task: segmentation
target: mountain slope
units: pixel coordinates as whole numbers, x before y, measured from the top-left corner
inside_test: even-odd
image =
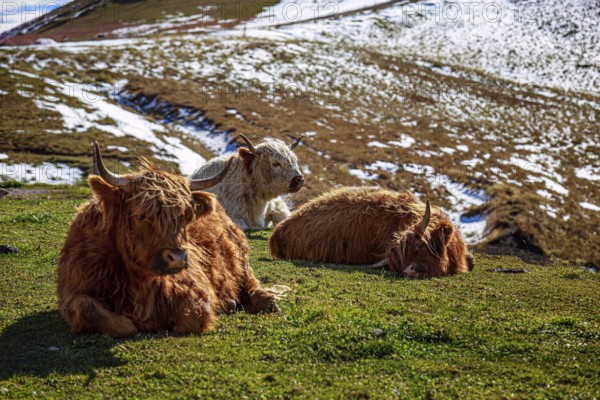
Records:
[[[31,44],[42,38],[58,41],[89,40],[100,38],[143,36],[167,33],[201,31],[219,26],[231,27],[260,13],[264,7],[274,4],[275,0],[251,1],[226,0],[220,2],[189,0],[176,0],[167,2],[159,0],[127,1],[109,0],[77,0],[58,9],[0,35],[0,45]]]
[[[490,251],[526,255],[529,259],[556,257],[580,264],[600,264],[600,95],[594,86],[595,68],[564,64],[559,19],[570,16],[559,10],[556,2],[538,3],[547,16],[543,25],[531,26],[520,21],[506,26],[475,18],[462,24],[436,23],[416,16],[410,7],[432,7],[436,2],[402,2],[349,15],[345,12],[359,4],[351,0],[338,3],[339,18],[309,18],[326,10],[311,9],[312,1],[283,2],[262,11],[257,17],[227,30],[225,27],[206,35],[173,35],[2,49],[0,66],[6,72],[5,107],[11,117],[3,121],[3,136],[10,139],[0,146],[5,164],[41,162],[48,158],[78,166],[85,166],[89,139],[96,135],[112,147],[126,141],[129,153],[113,149],[112,158],[125,167],[138,154],[165,161],[185,173],[210,155],[235,148],[226,145],[235,130],[256,139],[272,135],[287,140],[305,134],[304,145],[298,151],[307,178],[307,188],[289,198],[298,204],[337,184],[377,184],[412,191],[444,207],[472,243],[484,245]],[[598,38],[590,31],[587,11],[570,17],[589,36],[585,49],[592,50]],[[120,107],[128,113],[137,112],[144,136],[119,116],[131,114],[101,111]],[[556,71],[561,81],[547,72],[522,82],[522,72],[541,71],[540,62]],[[557,37],[556,42],[542,41],[538,49],[528,38],[517,42],[517,36]],[[530,48],[537,58],[511,55],[510,49]],[[454,39],[449,50],[439,46],[441,32]],[[66,96],[63,88],[54,103],[46,96],[56,96],[57,88],[73,87],[77,94]],[[56,126],[39,124],[40,116],[51,115],[52,124],[63,124],[63,132]],[[290,18],[289,10],[300,6],[301,17]],[[76,143],[77,152],[67,154],[65,143]],[[511,42],[500,43],[509,30]],[[97,100],[85,102],[91,92]],[[471,28],[480,34],[463,34]],[[192,158],[191,153],[200,153],[202,158]],[[41,140],[21,139],[29,135]]]

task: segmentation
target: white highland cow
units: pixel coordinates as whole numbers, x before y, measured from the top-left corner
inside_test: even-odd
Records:
[[[264,139],[255,146],[248,138],[241,134],[239,135],[246,143],[248,148],[240,147],[237,154],[233,159],[229,172],[221,182],[206,190],[216,195],[232,220],[246,230],[257,230],[267,228],[271,222],[276,225],[290,215],[289,208],[280,196],[287,193],[298,192],[304,184],[304,178],[298,165],[297,157],[293,151],[298,145],[302,137],[298,138],[293,144],[289,145],[279,139],[271,138]],[[197,179],[214,175],[214,171],[220,171],[232,156],[224,155],[209,160],[192,174],[190,178]]]

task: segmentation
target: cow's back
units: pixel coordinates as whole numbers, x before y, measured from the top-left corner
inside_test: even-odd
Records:
[[[308,202],[297,210],[287,219],[277,226],[270,240],[271,253],[274,258],[291,259],[303,259],[318,262],[353,264],[369,264],[377,262],[383,258],[387,245],[391,240],[393,235],[400,227],[412,222],[414,217],[411,208],[414,201],[413,196],[407,193],[399,193],[378,188],[365,188],[347,187],[334,190]]]

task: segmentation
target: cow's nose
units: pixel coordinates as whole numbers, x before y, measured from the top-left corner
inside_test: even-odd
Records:
[[[290,188],[294,189],[299,188],[301,188],[304,184],[304,177],[303,175],[300,175],[293,177],[290,184]]]
[[[415,269],[417,273],[422,274],[427,273],[428,269],[427,269],[426,265],[418,263]]]
[[[164,249],[162,253],[163,259],[167,266],[171,270],[179,270],[185,268],[187,268],[188,264],[188,256],[186,250],[176,249]]]

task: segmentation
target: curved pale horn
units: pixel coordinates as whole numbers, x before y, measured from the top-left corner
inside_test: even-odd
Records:
[[[256,153],[256,149],[253,144],[245,135],[241,134],[239,134],[239,138],[240,137],[245,141],[247,145],[249,150],[253,153]]]
[[[425,212],[423,218],[420,223],[418,229],[419,236],[421,236],[424,234],[427,227],[430,221],[431,212],[429,200],[427,200],[426,203],[426,207]]]
[[[295,142],[289,146],[291,150],[294,150],[300,143],[304,135],[301,135],[301,136],[297,138]]]
[[[93,145],[94,160],[93,165],[93,173],[101,177],[108,183],[114,186],[121,188],[125,188],[128,182],[127,178],[121,176],[113,173],[108,170],[105,166],[103,162],[100,150],[98,143],[94,140]]]
[[[230,158],[224,168],[216,175],[210,178],[202,179],[190,179],[190,190],[195,191],[202,190],[213,186],[221,182],[226,175],[233,161],[234,157],[230,157]]]

